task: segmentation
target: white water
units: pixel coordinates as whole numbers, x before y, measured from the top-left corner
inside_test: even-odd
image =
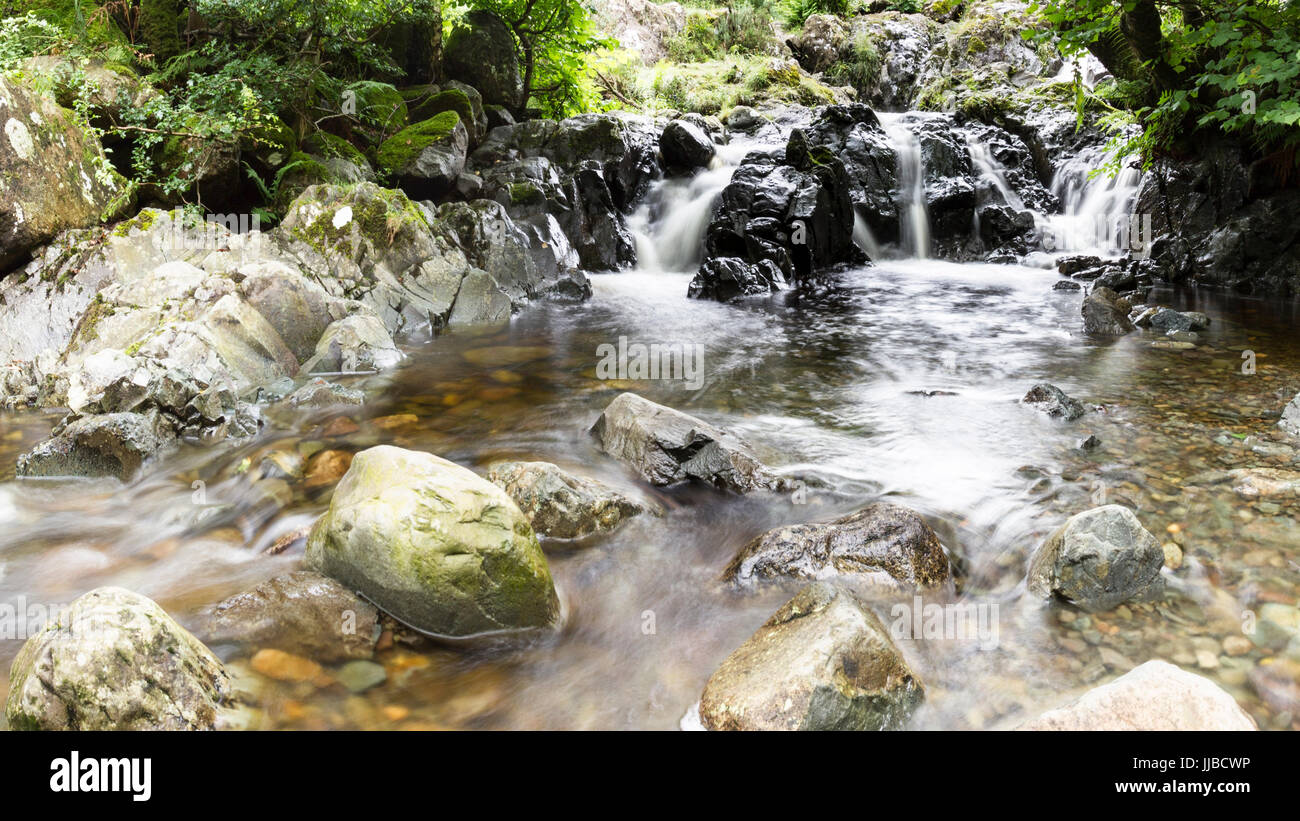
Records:
[[[920,142],[905,124],[912,115],[880,113],[878,117],[896,153],[899,185],[900,246],[905,256],[926,259],[930,254],[930,242],[929,219],[925,204],[924,171]]]
[[[636,241],[639,270],[677,273],[694,272],[702,262],[704,239],[717,198],[729,182],[736,168],[753,145],[743,141],[734,141],[718,148],[711,167],[690,178],[668,178],[655,183],[645,200],[629,218],[628,225]]]

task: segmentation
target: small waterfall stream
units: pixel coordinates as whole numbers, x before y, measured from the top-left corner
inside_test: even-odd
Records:
[[[917,115],[911,113],[905,114],[879,113],[879,119],[896,152],[899,185],[900,245],[905,256],[923,259],[930,257],[930,238],[929,217],[926,209],[924,167],[920,142],[906,124]]]

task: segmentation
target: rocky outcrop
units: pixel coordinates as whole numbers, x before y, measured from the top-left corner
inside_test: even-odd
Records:
[[[127,482],[134,478],[145,463],[176,438],[174,430],[162,421],[157,411],[145,414],[127,412],[84,416],[60,423],[52,432],[52,437],[19,458],[16,470],[18,476],[33,477],[111,477]]]
[[[25,261],[33,250],[67,229],[86,227],[115,216],[129,205],[124,179],[111,167],[98,141],[91,136],[73,112],[58,105],[55,100],[11,78],[0,78],[0,202],[0,274]]]
[[[668,486],[687,481],[698,482],[737,493],[782,487],[782,481],[760,462],[745,442],[695,417],[655,403],[631,393],[622,393],[607,406],[591,430],[603,451],[633,468],[646,481],[657,486]]]
[[[704,261],[688,286],[687,297],[727,302],[742,297],[767,295],[779,291],[786,283],[785,277],[776,263],[769,259],[763,259],[755,263],[745,259],[733,257],[714,257]]]
[[[595,0],[593,16],[600,30],[615,38],[624,49],[638,53],[645,65],[653,65],[666,56],[665,41],[682,30],[686,21],[686,13],[682,5],[676,2],[660,3],[649,0]]]
[[[593,271],[616,270],[635,262],[635,245],[624,219],[644,195],[652,181],[661,174],[658,158],[658,132],[643,118],[590,114],[562,120],[533,120],[494,129],[470,158],[469,168],[483,180],[482,196],[500,202],[516,222],[540,225],[543,220],[554,219],[577,254],[582,268]]]
[[[1164,553],[1158,542],[1141,524],[1131,510],[1118,505],[1107,505],[1075,515],[1050,536],[1030,560],[1027,583],[1031,592],[1043,597],[1056,596],[1090,612],[1109,610],[1125,602],[1149,600],[1160,597],[1165,584],[1160,572],[1164,562]]]
[[[848,592],[820,581],[801,590],[722,663],[705,686],[699,709],[702,725],[711,730],[900,730],[924,697],[924,688],[892,642],[888,631],[875,615]]]
[[[1300,393],[1284,407],[1278,426],[1283,429],[1282,430],[1291,435],[1300,437]]]
[[[487,10],[474,10],[466,14],[461,24],[454,28],[445,43],[442,66],[444,74],[478,89],[485,103],[504,106],[513,109],[525,104],[523,83],[513,34],[501,18]]]
[[[1275,175],[1260,164],[1248,165],[1243,159],[1244,149],[1236,143],[1226,141],[1202,146],[1199,157],[1189,160],[1163,159],[1155,162],[1150,172],[1144,176],[1133,212],[1152,217],[1151,258],[1158,276],[1172,282],[1187,282],[1226,286],[1242,292],[1284,296],[1300,293],[1300,190],[1280,188]]]
[[[11,666],[6,714],[10,728],[22,730],[179,730],[214,729],[220,708],[230,700],[231,683],[219,660],[148,598],[120,588],[107,587],[94,590],[74,601],[63,614],[27,641]]]
[[[714,259],[733,258],[758,266],[765,261],[777,266],[786,280],[799,284],[838,263],[863,261],[864,255],[852,241],[854,214],[850,179],[843,162],[832,149],[812,142],[804,131],[795,129],[784,149],[757,150],[746,156],[723,191],[705,237],[705,264]],[[706,296],[717,291],[707,283],[712,273],[706,270],[698,285],[691,288],[697,296]]]
[[[271,648],[326,663],[371,658],[380,632],[378,610],[334,579],[309,571],[301,570],[266,581],[251,590],[225,599],[202,616],[194,632],[208,645],[234,645],[250,650]]]
[[[329,509],[313,528],[307,547],[307,566],[356,590],[397,619],[422,632],[446,638],[471,638],[486,635],[550,629],[559,618],[559,604],[547,563],[528,520],[505,492],[468,470],[434,455],[381,445],[358,453],[332,496]]]
[[[573,475],[549,462],[501,462],[491,466],[487,478],[505,490],[529,520],[538,535],[556,539],[577,539],[614,530],[626,519],[648,512],[646,507],[601,482]]]
[[[1152,659],[1113,681],[1090,690],[1073,702],[1045,713],[1020,726],[1020,730],[1059,731],[1252,731],[1257,729],[1255,722],[1226,691],[1208,679],[1183,670],[1165,661]]]
[[[735,556],[724,573],[724,578],[741,583],[790,577],[817,581],[839,576],[847,583],[907,590],[941,587],[952,582],[948,558],[933,531],[913,510],[887,503],[876,503],[831,522],[793,525],[776,528],[754,539]]]

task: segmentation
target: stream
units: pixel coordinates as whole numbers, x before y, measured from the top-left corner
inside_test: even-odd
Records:
[[[15,459],[46,436],[60,414],[6,414],[0,424],[0,603],[67,603],[91,588],[115,584],[149,596],[186,626],[211,604],[297,567],[303,545],[270,554],[277,540],[310,524],[328,502],[329,483],[254,481],[250,469],[270,453],[354,452],[382,442],[433,452],[481,472],[498,459],[548,460],[663,506],[664,516],[639,516],[606,538],[579,547],[543,542],[564,607],[564,628],[553,638],[509,652],[396,645],[377,654],[389,680],[359,695],[335,686],[248,680],[263,728],[674,729],[685,725],[711,671],[799,587],[795,581],[739,592],[718,580],[731,557],[752,537],[781,524],[831,519],[883,497],[919,511],[937,532],[958,571],[951,601],[984,605],[997,615],[993,642],[902,640],[899,645],[928,690],[912,729],[1009,728],[1101,680],[1155,657],[1192,667],[1228,689],[1264,729],[1290,727],[1294,717],[1271,708],[1253,677],[1260,652],[1231,657],[1208,648],[1241,631],[1242,612],[1265,602],[1297,603],[1300,568],[1291,558],[1300,539],[1300,504],[1295,500],[1246,501],[1230,486],[1188,481],[1213,469],[1300,466],[1300,452],[1273,432],[1278,411],[1300,388],[1298,306],[1209,291],[1156,289],[1148,302],[1204,312],[1214,321],[1194,351],[1161,350],[1142,332],[1102,344],[1081,336],[1078,292],[1054,291],[1055,269],[929,259],[925,211],[912,195],[902,242],[871,265],[837,273],[825,288],[727,304],[686,298],[712,204],[746,147],[735,143],[695,179],[662,181],[630,222],[642,263],[635,270],[591,276],[594,296],[581,305],[539,302],[498,331],[445,333],[387,373],[338,379],[375,397],[358,411],[295,418],[233,448],[184,447],[125,488],[114,481],[13,480]],[[1022,589],[1027,557],[1061,521],[1102,501],[1128,505],[1159,540],[1179,543],[1186,556],[1163,600],[1091,616],[1038,603]],[[731,497],[698,488],[649,489],[597,448],[587,431],[606,404],[626,389],[739,433],[777,470],[807,479],[802,492]],[[629,342],[682,344],[702,352],[703,380],[614,381],[597,378],[597,346]],[[1122,212],[1137,180],[1072,180],[1057,190],[1066,212],[1045,219],[1084,221]],[[1074,422],[1062,423],[1018,402],[1031,385],[1049,380],[1097,410]],[[0,669],[5,676],[21,640],[0,639]],[[890,138],[908,144],[904,120],[886,119]],[[908,162],[902,176],[920,188],[921,168]],[[1247,349],[1257,356],[1257,373],[1240,372]],[[994,161],[976,153],[982,172],[997,175]],[[216,648],[237,672],[247,660]],[[1076,447],[1089,434],[1102,442],[1090,451]],[[887,625],[891,600],[876,603]]]

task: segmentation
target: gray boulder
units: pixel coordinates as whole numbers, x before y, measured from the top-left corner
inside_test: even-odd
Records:
[[[1300,436],[1300,394],[1290,401],[1284,409],[1278,425],[1287,433],[1293,436]]]
[[[647,508],[606,485],[591,479],[575,476],[549,462],[502,462],[491,466],[487,478],[504,489],[529,519],[535,531],[540,535],[558,539],[574,539],[614,530],[626,519],[647,512]]]
[[[230,699],[231,683],[220,662],[208,649],[147,598],[121,588],[107,587],[94,590],[75,600],[63,614],[26,642],[11,666],[6,713],[10,728],[25,730],[177,730],[214,729],[220,708]]]
[[[659,145],[663,158],[665,167],[674,173],[688,174],[707,166],[714,156],[716,152],[712,139],[703,128],[687,120],[677,119],[668,123],[660,138]]]
[[[554,627],[559,615],[559,604],[548,566],[529,522],[505,492],[468,470],[433,455],[382,445],[358,453],[333,493],[329,509],[315,525],[307,542],[307,566],[344,583],[410,627],[435,636],[459,638]]]
[[[777,489],[783,484],[755,455],[745,442],[695,417],[652,402],[632,393],[624,393],[616,397],[602,413],[591,430],[604,451],[633,468],[643,479],[657,486],[667,486],[686,481],[696,481],[724,490],[743,493],[758,489]]]
[[[919,589],[941,587],[952,582],[949,562],[935,534],[916,512],[903,507],[886,503],[876,503],[831,522],[794,525],[775,528],[752,540],[733,559],[724,573],[726,579],[742,583],[788,577],[815,580],[841,576],[848,582],[881,585],[896,589]]]
[[[1165,585],[1160,572],[1165,560],[1163,550],[1153,535],[1144,528],[1131,510],[1118,505],[1107,505],[1075,515],[1053,533],[1031,558],[1028,571],[1028,585],[1031,592],[1043,597],[1057,596],[1089,612],[1109,610],[1125,602],[1149,600],[1160,596]]]
[[[171,429],[161,421],[156,411],[146,414],[124,412],[80,417],[55,428],[53,437],[40,444],[30,452],[19,457],[16,474],[27,477],[111,477],[127,482],[134,478],[145,463],[175,437]]]
[[[699,707],[702,724],[711,730],[884,730],[902,728],[924,697],[924,687],[906,663],[879,619],[850,593],[820,581],[801,590],[722,663],[707,682]]]

